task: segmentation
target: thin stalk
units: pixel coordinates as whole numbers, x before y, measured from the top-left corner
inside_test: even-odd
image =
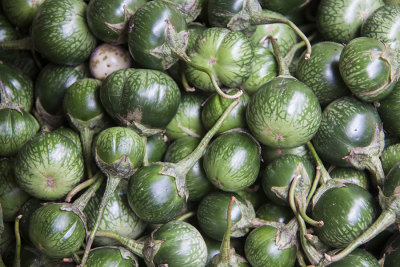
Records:
[[[229,203],[227,214],[227,229],[224,235],[220,250],[222,262],[229,263],[231,262],[230,244],[230,240],[232,224],[231,215],[233,203],[237,199],[233,196],[232,196]]]
[[[188,212],[182,215],[175,220],[179,221],[183,221],[194,216],[195,214],[196,216],[196,213],[192,211],[193,212]]]
[[[321,176],[321,171],[320,166],[317,166],[316,169],[316,175],[313,182],[312,186],[309,193],[307,197],[305,209],[307,209],[310,202],[318,186]]]
[[[303,256],[301,250],[298,249],[296,255],[298,263],[299,266],[302,267],[307,267],[307,265],[306,264]]]
[[[322,184],[326,184],[328,180],[332,179],[324,166],[315,149],[310,140],[307,142],[307,146],[312,154],[313,157],[316,162],[318,167],[319,167],[321,172],[321,176],[320,183]]]
[[[0,42],[0,47],[1,49],[18,50],[31,50],[34,48],[33,41],[31,37],[27,37],[22,39],[16,40],[11,40]]]
[[[305,206],[304,209],[300,207],[300,206],[295,199],[295,203],[297,204],[298,210],[299,215],[302,217],[305,222],[315,227],[322,227],[324,225],[323,221],[316,221],[308,216],[305,211]]]
[[[286,75],[290,75],[289,68],[285,61],[280,52],[280,50],[275,38],[271,37],[270,39],[273,47],[275,57],[279,67],[279,76]]]
[[[84,189],[90,186],[96,182],[96,181],[101,178],[98,177],[103,176],[98,173],[93,176],[93,177],[78,185],[70,191],[66,197],[65,201],[68,203],[71,202],[72,198],[78,193]]]
[[[94,136],[94,132],[87,127],[84,127],[80,134],[82,145],[84,158],[86,166],[88,178],[91,178],[93,174],[92,173],[92,154],[91,156],[92,149],[91,151],[93,136]]]
[[[74,201],[72,205],[78,209],[78,210],[83,211],[89,201],[93,196],[94,194],[98,189],[101,185],[104,179],[104,176],[100,174],[97,177],[97,178],[92,184],[89,189],[82,194],[79,198]]]
[[[141,136],[145,149],[144,153],[145,151],[145,153],[143,161],[143,166],[148,166],[149,164],[148,158],[147,147],[146,149],[147,143],[147,136],[143,135]]]
[[[72,256],[73,261],[77,264],[79,264],[81,261],[80,257],[79,257],[78,253],[73,253]]]
[[[91,232],[86,244],[85,252],[82,259],[80,266],[85,266],[94,238],[102,220],[104,211],[109,199],[116,189],[122,178],[121,176],[113,176],[109,175],[107,181],[107,183],[103,197],[99,207],[98,213],[95,224]]]
[[[15,232],[16,246],[14,262],[14,267],[20,267],[21,265],[21,260],[20,256],[21,252],[21,239],[19,229],[19,224],[20,220],[22,217],[22,215],[18,215],[15,220],[15,224],[14,228]]]
[[[135,254],[140,257],[143,258],[143,252],[142,252],[144,245],[144,243],[133,240],[134,239],[127,238],[116,233],[109,231],[104,231],[98,230],[95,236],[100,237],[107,237],[115,240],[119,242],[130,250]]]
[[[195,88],[190,86],[187,80],[185,73],[182,70],[181,79],[182,85],[184,88],[186,92],[195,92]]]

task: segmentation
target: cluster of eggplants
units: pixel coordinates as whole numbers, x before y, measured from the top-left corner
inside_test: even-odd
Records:
[[[400,255],[400,240],[397,226],[400,222],[400,81],[400,2],[395,0],[150,0],[0,0],[0,266],[167,266],[171,267],[244,266],[397,266]]]

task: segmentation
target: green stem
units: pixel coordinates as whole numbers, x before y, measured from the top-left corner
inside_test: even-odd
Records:
[[[326,184],[327,182],[327,181],[332,179],[324,166],[315,149],[310,140],[307,143],[307,146],[312,154],[313,157],[315,161],[321,172],[321,178],[320,180],[321,184]]]
[[[34,48],[33,41],[31,37],[27,37],[22,39],[16,40],[12,40],[0,42],[0,47],[1,49],[18,50],[31,50]]]
[[[182,215],[175,220],[179,221],[183,221],[194,216],[195,214],[196,216],[196,213],[192,211],[193,212],[188,212]]]
[[[230,248],[230,244],[231,232],[232,222],[231,217],[233,202],[237,199],[233,196],[232,196],[229,203],[227,214],[227,229],[224,235],[220,249],[221,256],[222,262],[226,263],[230,263],[231,262],[230,257],[231,257]]]
[[[317,166],[316,169],[316,175],[313,182],[312,186],[309,193],[307,197],[305,209],[307,209],[310,202],[318,186],[321,176],[321,171],[320,166]]]
[[[210,141],[220,128],[225,119],[226,119],[232,110],[239,104],[240,100],[241,99],[236,99],[231,103],[211,129],[208,131],[194,151],[191,153],[185,158],[177,163],[176,162],[176,167],[183,173],[185,174],[190,171],[190,170],[197,161],[202,157],[203,153],[207,146]]]
[[[195,88],[190,86],[187,80],[185,73],[182,70],[181,79],[182,85],[184,88],[186,92],[195,92]]]
[[[77,199],[76,199],[72,205],[76,208],[82,212],[91,198],[92,198],[94,194],[98,189],[101,185],[104,179],[104,176],[100,173],[99,173],[92,177],[97,179],[91,184],[90,188],[86,191]],[[75,189],[76,188],[72,189],[75,190]]]
[[[85,252],[82,259],[80,266],[85,266],[88,257],[94,238],[102,220],[104,211],[109,199],[116,189],[122,178],[121,176],[113,176],[109,175],[107,181],[107,183],[104,194],[101,201],[98,211],[98,213],[95,224],[91,232],[86,244]]]
[[[16,247],[14,262],[14,267],[20,267],[21,265],[21,260],[20,256],[21,252],[21,239],[19,229],[19,224],[20,220],[22,217],[22,215],[18,215],[15,220],[15,229]]]
[[[143,166],[148,166],[149,164],[148,158],[147,147],[146,149],[147,143],[147,136],[143,135],[141,136],[145,149],[146,147],[145,152],[145,153],[143,161]]]
[[[103,231],[99,230],[98,232],[97,230],[96,236],[101,237],[107,237],[115,240],[121,243],[135,254],[140,257],[143,258],[143,252],[142,252],[144,245],[143,243],[139,242],[129,238],[127,238],[116,233],[109,231]]]
[[[90,186],[94,183],[99,179],[100,179],[99,176],[103,176],[99,173],[98,173],[93,176],[93,177],[78,185],[70,191],[66,197],[65,201],[69,203],[75,195],[84,189]]]
[[[300,249],[298,249],[296,254],[297,258],[298,264],[300,267],[307,267],[306,263],[305,262],[304,258]]]
[[[301,207],[295,200],[295,203],[297,203],[298,211],[299,215],[302,217],[305,222],[315,227],[322,227],[324,225],[323,221],[316,221],[308,216],[305,211],[306,207],[302,208]]]
[[[87,127],[84,127],[80,134],[82,145],[84,158],[86,166],[88,178],[92,178],[92,154],[91,156],[92,149],[91,151],[93,136],[94,136],[94,132]]]
[[[277,40],[272,37],[270,38],[273,48],[275,57],[279,67],[279,75],[290,75],[289,68],[281,54],[280,51],[279,47],[276,41]]]
[[[331,262],[335,262],[341,260],[349,254],[355,249],[359,246],[367,242],[396,222],[396,212],[390,209],[383,211],[376,221],[362,234],[358,238],[353,241],[344,249],[337,254],[333,256],[331,256],[325,253],[325,257],[327,261]]]
[[[81,260],[79,256],[78,253],[73,253],[72,256],[72,258],[76,264],[78,264],[82,261]]]
[[[384,183],[385,176],[380,158],[376,156],[374,156],[365,162],[365,168],[372,173],[375,179],[374,183],[377,185],[382,186]]]

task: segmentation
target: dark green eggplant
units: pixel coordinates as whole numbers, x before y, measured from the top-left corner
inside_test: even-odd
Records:
[[[135,13],[138,8],[144,4],[147,0],[115,0],[111,1],[107,0],[95,0],[89,2],[86,11],[86,17],[88,25],[92,33],[99,39],[107,43],[118,44],[125,43],[127,40],[127,36],[128,22],[131,16]]]
[[[353,183],[367,190],[369,189],[369,178],[367,174],[364,170],[358,170],[353,168],[341,167],[336,167],[329,173],[331,177],[332,178],[336,178],[341,179],[342,183],[347,183],[347,180],[349,183]]]
[[[334,100],[343,96],[351,94],[340,75],[339,66],[339,60],[344,46],[338,43],[330,42],[320,42],[312,46],[312,56],[307,60],[301,57],[297,67],[296,77],[311,88],[317,97],[321,105],[325,106]]]
[[[267,199],[259,183],[258,184],[257,181],[250,187],[248,187],[241,190],[234,192],[236,193],[240,196],[247,201],[249,201],[254,208],[255,209],[257,209],[262,205],[267,202]]]
[[[146,148],[146,155],[148,163],[151,163],[161,161],[164,157],[165,152],[166,154],[167,148],[167,138],[164,136],[160,134],[157,134],[147,137]]]
[[[296,10],[300,7],[307,4],[310,1],[304,0],[290,0],[286,1],[274,0],[259,0],[259,1],[263,8],[269,9],[278,12],[285,14],[289,13],[291,11]]]
[[[12,23],[16,26],[20,28],[27,29],[31,26],[32,22],[38,8],[45,0],[38,0],[34,1],[26,0],[4,0],[1,2],[2,8],[4,13]]]
[[[219,136],[213,141],[207,149],[203,159],[203,166],[208,179],[214,186],[224,191],[234,192],[243,189],[252,185],[255,181],[257,179],[260,167],[260,156],[259,146],[252,136],[244,132],[239,132],[232,131]]]
[[[287,223],[292,219],[293,215],[292,211],[289,208],[271,203],[266,203],[257,209],[256,214],[257,218],[259,218],[268,221],[275,221],[281,223]]]
[[[192,201],[196,201],[202,198],[213,189],[212,185],[208,180],[204,170],[203,165],[200,160],[193,166],[186,176],[186,184],[189,195],[188,200]],[[176,163],[184,158],[194,151],[201,139],[188,136],[177,139],[168,148],[163,161]]]
[[[70,128],[66,128],[62,127],[55,130],[53,132],[60,134],[66,137],[71,140],[82,154],[82,146],[79,134]]]
[[[400,245],[400,238],[399,234],[395,234],[390,240],[385,248],[383,252],[384,254],[384,263],[383,263],[385,267],[395,267],[398,265],[400,258],[400,249],[399,251]]]
[[[400,161],[400,144],[392,144],[394,145],[386,146],[382,153],[381,158],[382,166],[385,174],[388,174],[391,168],[399,161]]]
[[[99,247],[91,250],[88,260],[85,266],[90,267],[100,267],[98,266],[107,267],[116,267],[114,266],[123,267],[139,267],[138,259],[128,250],[124,248],[120,247]]]
[[[330,267],[352,267],[356,266],[371,267],[377,267],[381,266],[378,262],[378,261],[373,255],[366,251],[361,249],[356,249],[350,254],[341,260],[328,265]]]
[[[10,247],[14,247],[14,240],[15,240],[13,232],[13,227],[8,223],[4,223],[3,225],[3,229],[0,235],[0,255],[3,255],[10,250]]]
[[[398,104],[400,100],[400,82],[397,82],[392,91],[386,98],[380,101],[377,105],[379,114],[385,126],[385,129],[397,137],[400,137],[400,125],[399,121],[395,119],[400,111]]]
[[[84,166],[82,155],[77,146],[68,138],[58,133],[49,132],[39,134],[29,140],[19,151],[15,163],[15,170],[16,180],[20,188],[37,198],[47,200],[56,200],[66,195],[82,179],[84,171],[83,166]]]
[[[199,138],[203,136],[205,132],[203,125],[201,121],[201,106],[204,100],[200,95],[194,94],[184,94],[182,97],[176,114],[166,127],[166,134],[168,138],[172,140],[188,136]]]
[[[399,77],[399,64],[397,54],[390,48],[380,41],[367,37],[360,37],[352,40],[345,46],[340,56],[339,67],[340,73],[345,83],[353,94],[364,101],[370,102],[383,99],[391,92]]]
[[[321,124],[313,140],[314,147],[323,160],[335,165],[343,167],[348,167],[352,166],[358,169],[367,169],[375,175],[374,184],[382,185],[384,175],[379,157],[383,151],[384,143],[384,134],[382,128],[382,123],[377,112],[372,105],[357,100],[351,97],[343,97],[332,102],[326,107],[323,113]]]
[[[288,154],[300,156],[309,159],[313,158],[312,157],[309,152],[306,145],[302,145],[297,147],[285,149],[279,148],[273,148],[263,145],[261,146],[262,150],[262,157],[264,161],[265,164],[268,164],[272,162],[276,159],[284,155]]]
[[[320,2],[316,18],[317,22],[317,26],[319,31],[327,41],[332,41],[340,43],[347,43],[359,35],[362,24],[375,10],[384,5],[383,0],[366,0],[362,1],[354,0],[322,0]]]
[[[29,238],[29,229],[30,217],[31,219],[33,213],[42,206],[40,201],[38,199],[34,198],[30,198],[29,200],[24,203],[18,213],[22,215],[22,217],[19,222],[20,234],[25,244],[31,244],[31,242]]]

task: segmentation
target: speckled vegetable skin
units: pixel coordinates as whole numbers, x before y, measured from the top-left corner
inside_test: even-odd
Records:
[[[324,222],[324,226],[315,228],[317,236],[326,244],[335,248],[340,248],[344,247],[365,231],[374,221],[378,214],[378,206],[373,196],[366,190],[354,184],[345,184],[329,189],[314,203],[312,213],[315,220],[320,220]]]
[[[246,120],[251,132],[262,144],[277,148],[291,148],[302,145],[311,139],[317,131],[321,121],[321,109],[316,96],[309,87],[294,78],[286,76],[279,76],[261,87],[251,98],[246,111]]]
[[[339,167],[335,167],[330,173],[331,178],[337,178],[343,180],[341,181],[346,183],[347,179],[349,183],[353,183],[367,190],[368,190],[369,186],[369,178],[367,174],[364,170],[358,170],[353,168]]]
[[[165,153],[167,149],[167,142],[166,138],[162,135],[160,134],[156,134],[151,136],[147,137],[146,148],[146,154],[149,163],[160,161],[162,160]]]
[[[100,98],[103,105],[109,115],[123,125],[134,123],[142,124],[147,127],[156,128],[163,128],[170,122],[177,112],[180,100],[180,92],[178,87],[174,80],[166,74],[156,70],[134,69],[125,69],[113,73],[104,80],[100,92]]]
[[[364,250],[360,249],[357,249],[340,261],[329,264],[329,267],[352,267],[356,266],[371,267],[378,267],[380,266],[377,259],[371,254],[368,252]],[[386,267],[386,263],[384,266]]]
[[[40,199],[51,200],[56,200],[66,195],[73,187],[79,183],[83,176],[84,169],[82,156],[76,145],[68,138],[60,134],[50,132],[37,135],[24,145],[18,153],[15,164],[15,172],[17,182],[21,189],[27,192],[31,195]]]
[[[260,164],[259,152],[257,143],[248,134],[241,132],[230,132],[219,136],[213,141],[207,149],[203,159],[203,166],[208,179],[214,186],[224,191],[234,192],[245,188],[253,184],[258,175]]]
[[[91,250],[85,266],[90,267],[96,267],[100,266],[105,267],[138,267],[139,265],[136,257],[129,251],[123,248],[117,247],[102,247]]]
[[[21,105],[25,111],[29,112],[32,106],[33,102],[33,83],[31,79],[25,74],[21,70],[15,69],[4,63],[0,63],[0,80],[8,97],[11,104],[17,105]],[[0,92],[0,102],[4,104],[5,97],[2,90]]]
[[[383,169],[386,175],[387,174],[393,166],[399,161],[400,161],[400,144],[393,144],[395,145],[390,145],[385,147],[384,151],[382,152],[381,159]]]
[[[333,41],[340,43],[347,43],[351,40],[359,35],[361,26],[368,16],[384,4],[382,0],[367,0],[363,1],[353,0],[322,0],[319,5],[317,16],[317,25],[318,29],[322,34],[326,40]]]
[[[18,27],[28,29],[31,25],[33,19],[39,5],[45,1],[43,0],[34,0],[36,1],[28,0],[4,0],[1,2],[4,13],[13,24]]]
[[[263,145],[262,148],[262,157],[264,161],[265,164],[271,163],[271,162],[280,157],[287,154],[296,155],[309,159],[313,158],[312,157],[309,153],[309,151],[305,145],[304,145],[297,147],[285,149],[275,148],[268,147]]]
[[[400,52],[400,30],[399,26],[400,20],[400,5],[396,6],[389,5],[385,5],[376,10],[373,14],[371,14],[368,18],[363,24],[361,30],[361,36],[373,38],[382,41],[392,49]]]
[[[387,267],[397,267],[400,260],[400,234],[395,234],[387,245],[384,251],[384,266]]]
[[[218,84],[230,88],[235,88],[240,86],[251,75],[251,69],[249,67],[253,58],[253,49],[251,44],[247,37],[242,32],[233,32],[225,28],[208,28],[200,34],[197,40],[197,44],[193,49],[188,51],[188,55],[191,59],[193,63],[210,69]],[[215,91],[210,79],[207,74],[188,65],[184,69],[188,82],[198,89],[210,92]]]
[[[276,205],[272,203],[266,203],[264,204],[256,210],[257,219],[258,218],[268,221],[273,221],[283,223],[288,223],[293,216],[293,213],[289,208],[278,205]]]
[[[309,177],[308,177],[311,183],[314,179],[315,173],[315,169],[312,163],[308,160],[299,156],[295,155],[283,155],[266,166],[266,168],[262,171],[261,176],[261,180],[263,189],[269,200],[270,200],[276,204],[281,205],[288,206],[289,204],[287,198],[289,190],[290,185],[293,179],[297,173],[297,167],[299,163],[302,163]]]
[[[289,267],[294,266],[296,259],[296,246],[292,246],[283,250],[278,247],[275,243],[276,242],[277,228],[270,226],[262,226],[255,229],[247,236],[245,244],[245,254],[246,258],[253,267],[262,267],[266,266],[283,267]]]
[[[399,65],[397,57],[391,49],[386,47],[384,43],[374,39],[366,37],[360,37],[352,40],[345,46],[341,54],[339,64],[339,70],[344,81],[352,93],[362,100],[370,102],[383,99],[391,92],[398,78],[398,67]]]
[[[30,220],[29,233],[30,240],[38,249],[50,257],[57,258],[69,257],[82,246],[85,238],[85,229],[83,223],[79,217],[79,216],[72,212],[60,210],[60,204],[48,204],[35,211]]]
[[[76,0],[47,0],[39,7],[32,23],[32,36],[35,49],[43,56],[54,63],[69,65],[74,65],[79,64],[85,61],[96,46],[96,39],[90,32],[85,19],[85,10],[87,5],[84,1]]]
[[[380,116],[385,126],[385,129],[394,134],[396,137],[400,137],[400,121],[395,119],[400,115],[400,82],[397,82],[391,93],[383,100],[379,101],[378,110]]]
[[[40,127],[39,123],[36,120],[31,114],[25,111],[20,113],[16,110],[5,108],[7,109],[0,109],[0,156],[13,156],[17,154],[19,150],[24,144],[27,141],[35,135],[38,131]]]
[[[304,55],[300,57],[296,73],[296,77],[311,88],[317,97],[321,105],[325,106],[334,100],[343,96],[351,94],[340,75],[339,66],[340,55],[343,49],[343,45],[332,42],[320,42],[312,46],[312,53],[310,59],[305,60]]]
[[[107,43],[121,44],[126,42],[127,38],[128,21],[138,8],[144,4],[147,0],[119,0],[115,1],[103,0],[95,0],[89,2],[86,11],[86,17],[88,25],[92,33],[99,39]]]

